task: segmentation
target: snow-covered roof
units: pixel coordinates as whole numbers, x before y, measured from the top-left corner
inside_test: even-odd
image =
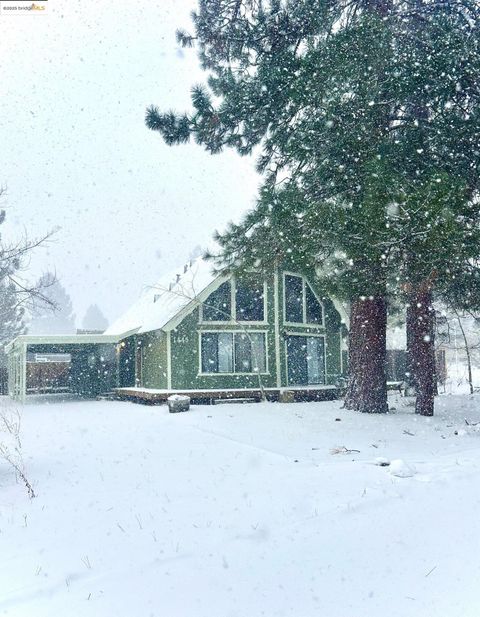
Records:
[[[106,330],[105,335],[118,335],[132,331],[143,333],[164,328],[177,315],[196,306],[199,295],[215,282],[224,278],[212,273],[212,264],[199,257],[185,266],[161,278],[156,284],[145,289],[138,301]]]

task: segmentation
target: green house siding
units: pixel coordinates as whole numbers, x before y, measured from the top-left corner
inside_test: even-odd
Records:
[[[164,331],[159,330],[145,334],[136,337],[136,346],[140,348],[137,352],[136,369],[136,381],[139,386],[157,389],[166,389],[168,385],[167,335]],[[141,366],[138,365],[141,361]]]
[[[259,378],[258,374],[234,374],[202,373],[200,357],[200,338],[202,332],[266,332],[266,370],[259,376],[264,387],[288,386],[286,342],[289,335],[323,336],[325,343],[325,384],[334,385],[342,373],[341,350],[341,320],[338,312],[313,277],[299,272],[292,268],[291,273],[303,274],[317,297],[322,302],[324,311],[324,323],[312,326],[286,323],[284,317],[284,271],[279,269],[276,278],[273,274],[266,279],[266,322],[240,324],[230,321],[222,323],[200,322],[201,310],[197,307],[189,314],[170,332],[157,331],[135,336],[135,344],[136,384],[147,388],[170,389],[212,389],[259,388]],[[275,316],[275,308],[278,304],[278,312]],[[170,348],[170,364],[167,356]],[[277,357],[280,361],[277,368]],[[169,383],[169,370],[171,378]]]

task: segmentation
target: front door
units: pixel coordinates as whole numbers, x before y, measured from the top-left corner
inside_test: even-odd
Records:
[[[286,339],[288,385],[316,385],[325,383],[325,356],[324,341],[323,337],[289,335]]]

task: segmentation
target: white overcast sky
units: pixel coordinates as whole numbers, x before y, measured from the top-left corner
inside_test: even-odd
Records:
[[[152,2],[50,0],[43,15],[0,15],[0,183],[8,187],[6,206],[8,223],[1,229],[5,241],[24,232],[36,237],[57,226],[59,230],[48,247],[37,251],[30,263],[30,275],[54,270],[72,298],[79,322],[89,304],[97,302],[111,322],[136,299],[142,288],[153,283],[162,274],[184,264],[195,245],[206,246],[215,228],[221,228],[232,218],[237,220],[254,202],[258,181],[253,162],[228,151],[212,157],[197,145],[169,147],[143,124],[146,106],[153,103],[164,109],[189,109],[191,85],[205,80],[194,50],[180,50],[174,37],[177,26],[190,26],[189,13],[197,4],[190,0],[163,0]]]

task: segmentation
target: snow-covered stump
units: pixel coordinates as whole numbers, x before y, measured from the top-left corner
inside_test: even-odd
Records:
[[[189,410],[190,406],[190,397],[185,395],[172,395],[167,398],[167,403],[170,413],[184,412]]]
[[[279,393],[279,402],[284,403],[293,403],[295,400],[295,395],[293,391],[291,390],[285,390],[281,389]]]
[[[395,459],[390,462],[389,467],[389,474],[402,478],[406,478],[414,476],[416,472],[414,465],[408,463],[401,459]]]

